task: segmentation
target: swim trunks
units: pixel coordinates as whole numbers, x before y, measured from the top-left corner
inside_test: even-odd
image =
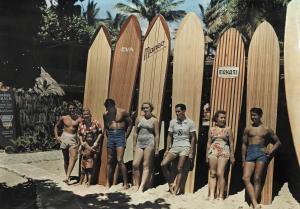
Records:
[[[168,151],[177,157],[180,156],[189,156],[190,151],[190,147],[188,146],[175,146],[177,147],[173,147]]]
[[[250,144],[249,146],[248,144],[246,159],[247,162],[255,162],[260,161],[266,163],[268,160],[268,158],[265,152],[265,147],[263,145],[259,144]]]
[[[118,147],[126,147],[125,138],[125,131],[122,129],[108,129],[108,142],[107,147],[112,149]]]
[[[71,134],[64,131],[61,136],[60,139],[61,142],[60,147],[62,149],[67,149],[71,147],[72,146],[76,146],[78,145],[77,141],[77,137],[76,134]]]

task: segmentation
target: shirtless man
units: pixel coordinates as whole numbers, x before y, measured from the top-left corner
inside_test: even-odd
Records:
[[[112,184],[113,176],[116,164],[114,163],[116,160],[118,165],[121,170],[123,177],[124,188],[127,189],[128,187],[127,170],[123,161],[124,153],[126,145],[126,140],[128,137],[132,128],[132,121],[128,112],[123,109],[116,107],[114,100],[110,99],[106,99],[104,105],[107,111],[103,114],[104,124],[104,133],[107,134],[108,138],[107,150],[108,154],[107,171],[107,187],[110,188]]]
[[[66,183],[69,184],[70,180],[70,176],[77,160],[78,150],[77,133],[77,129],[79,124],[82,120],[82,118],[77,115],[75,111],[76,107],[75,103],[70,102],[69,104],[68,102],[68,114],[64,116],[61,117],[57,122],[54,128],[55,139],[60,143],[60,147],[62,150],[63,155],[64,159],[64,168],[66,175],[66,179],[62,180]],[[58,135],[58,127],[60,126],[63,125],[64,127],[63,132],[61,136]]]
[[[196,129],[194,123],[191,119],[187,118],[185,114],[186,108],[185,104],[178,104],[175,106],[175,110],[177,118],[171,120],[168,131],[167,142],[167,147],[161,165],[164,176],[169,185],[170,193],[177,195],[183,182],[182,181],[183,168],[186,161],[188,158],[192,162],[195,143],[196,141]],[[171,178],[171,174],[168,168],[168,166],[175,158],[179,157],[177,168],[177,179],[174,186]]]
[[[280,140],[273,130],[263,125],[261,119],[263,112],[261,108],[255,108],[255,107],[250,110],[252,125],[244,130],[242,149],[243,171],[243,180],[247,191],[250,197],[252,204],[252,208],[262,208],[258,205],[258,201],[261,191],[261,178],[265,167],[276,151],[281,144]],[[273,140],[274,146],[269,150],[265,147],[269,144],[269,140]],[[254,172],[254,187],[251,182],[251,178]]]

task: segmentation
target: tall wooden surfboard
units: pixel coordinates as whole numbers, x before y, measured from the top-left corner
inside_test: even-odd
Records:
[[[212,76],[211,93],[211,113],[212,117],[216,111],[221,110],[226,110],[226,125],[231,128],[233,134],[234,146],[234,151],[236,146],[237,140],[238,128],[241,111],[243,90],[244,86],[245,72],[245,56],[244,45],[241,34],[234,28],[230,28],[223,34],[218,43],[216,55],[214,60]],[[228,195],[230,186],[232,165],[230,163],[230,167],[227,180],[227,195]],[[214,125],[213,124],[213,120],[211,118],[210,126]]]
[[[161,112],[163,101],[165,86],[166,74],[167,70],[169,53],[170,49],[170,35],[169,31],[168,26],[162,15],[157,15],[151,22],[149,26],[145,35],[145,38],[141,60],[141,72],[139,90],[139,101],[138,103],[139,113],[141,112],[140,107],[143,102],[150,102],[153,104],[154,108],[153,112],[156,117],[160,121]]]
[[[133,14],[127,18],[120,31],[120,34],[115,47],[110,80],[108,97],[114,99],[117,106],[130,112],[131,105],[133,97],[134,86],[136,81],[138,71],[141,48],[141,31],[139,23],[137,19]],[[107,141],[106,136],[103,143],[101,166],[100,169],[100,175],[101,179],[100,184],[106,184],[107,176],[107,146],[106,148]],[[118,169],[116,169],[116,173],[118,173]]]
[[[248,59],[247,86],[247,127],[251,124],[249,111],[253,107],[260,107],[263,111],[262,121],[264,125],[276,131],[278,97],[279,77],[279,61],[280,55],[278,39],[272,26],[267,22],[265,21],[259,25],[254,34],[250,43]],[[270,204],[272,200],[273,173],[274,167],[274,158],[269,164],[266,178],[262,193],[262,204]]]
[[[174,108],[177,103],[185,103],[187,107],[186,115],[194,121],[197,130],[199,130],[200,111],[203,76],[204,54],[204,33],[199,18],[193,13],[188,13],[182,21],[176,35],[174,46],[174,54],[173,77],[172,102],[172,116],[175,118]],[[184,190],[190,193],[194,192],[194,189],[196,160],[194,160],[193,170],[188,172],[187,179]],[[194,150],[195,156],[197,155],[197,142]]]
[[[300,131],[299,127],[300,121],[300,113],[299,109],[300,105],[300,68],[299,70],[300,62],[300,4],[300,0],[293,0],[288,4],[287,11],[285,30],[284,54],[285,66],[285,84],[286,96],[289,118],[293,139],[299,165],[300,165]]]
[[[103,120],[102,115],[104,111],[104,102],[108,95],[109,79],[110,74],[111,56],[111,49],[110,38],[108,34],[107,29],[103,26],[101,26],[98,33],[93,42],[89,50],[88,55],[88,59],[87,66],[85,87],[84,98],[84,106],[90,108],[93,117],[100,121],[102,128],[103,126]],[[99,174],[98,183],[104,184],[105,182],[102,181],[103,176]],[[106,156],[102,151],[101,158],[102,160]]]

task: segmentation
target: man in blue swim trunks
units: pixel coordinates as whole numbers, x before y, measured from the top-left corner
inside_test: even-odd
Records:
[[[123,177],[124,188],[127,189],[128,187],[127,170],[123,160],[126,144],[126,140],[128,137],[132,128],[132,121],[128,112],[123,109],[116,107],[114,99],[106,99],[104,105],[107,111],[103,114],[104,124],[104,133],[108,135],[107,151],[108,155],[107,170],[107,187],[110,188],[112,184],[114,171],[116,165],[115,163],[116,161],[122,173]]]
[[[252,203],[252,208],[262,208],[258,204],[258,200],[260,196],[261,190],[261,178],[264,170],[269,161],[272,157],[281,144],[280,140],[273,130],[263,125],[261,119],[263,112],[261,108],[252,107],[250,111],[252,123],[251,126],[247,127],[244,131],[242,149],[243,171],[243,179],[247,193],[248,193]],[[271,149],[267,149],[267,145],[271,142],[275,145]],[[251,178],[254,172],[254,187],[251,182]]]

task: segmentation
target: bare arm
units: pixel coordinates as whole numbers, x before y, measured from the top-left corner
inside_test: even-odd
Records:
[[[191,146],[190,150],[189,157],[191,160],[193,158],[194,152],[196,141],[196,132],[194,131],[192,132],[190,132],[191,142]]]
[[[212,142],[211,137],[211,130],[209,130],[208,135],[207,145],[206,154],[206,162],[208,162],[208,153]]]
[[[247,127],[244,131],[242,139],[242,147],[241,154],[242,152],[242,157],[243,165],[246,159],[246,155],[248,144],[248,131]]]
[[[137,127],[139,123],[140,118],[137,118],[135,122],[135,125],[133,135],[133,151],[135,151],[136,143],[137,143],[138,129]]]
[[[63,125],[63,117],[60,117],[58,121],[56,123],[54,127],[54,131],[55,141],[56,139],[59,143],[60,141],[58,134],[58,128],[62,123]]]
[[[154,124],[154,128],[155,144],[155,155],[158,155],[159,151],[160,138],[159,127],[159,121],[156,119],[155,118]]]
[[[235,161],[234,155],[235,153],[234,146],[234,141],[232,132],[230,128],[227,129],[229,137],[230,154],[230,160],[233,165]]]
[[[165,154],[168,152],[171,146],[173,137],[173,132],[168,131],[170,132],[168,132],[167,140],[167,144],[165,152]]]
[[[279,138],[271,128],[269,131],[270,136],[275,143],[271,150],[268,152],[268,155],[272,156],[277,150],[280,146],[281,144],[281,142]]]

